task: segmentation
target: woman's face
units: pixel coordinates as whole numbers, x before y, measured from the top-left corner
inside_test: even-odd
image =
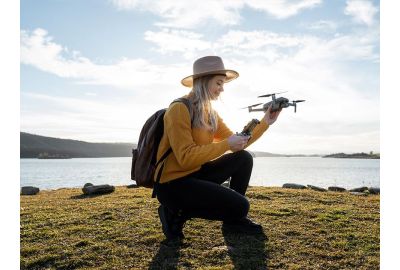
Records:
[[[212,100],[216,100],[219,97],[220,93],[224,91],[224,88],[223,88],[226,76],[222,75],[216,75],[210,80],[208,86],[211,97]]]

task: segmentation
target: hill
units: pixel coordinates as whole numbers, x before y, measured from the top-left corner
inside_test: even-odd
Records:
[[[327,155],[323,156],[323,158],[346,158],[363,159],[380,159],[380,154],[375,154],[371,153],[369,154],[365,153],[361,152],[363,153],[355,153],[351,154],[339,153]]]
[[[136,146],[135,144],[123,143],[92,143],[76,140],[65,139],[49,137],[20,132],[20,158],[36,158],[41,154],[46,153],[50,156],[56,156],[76,158],[103,157],[131,157],[131,149]]]
[[[165,242],[157,213],[158,201],[151,198],[151,190],[143,188],[129,189],[122,186],[116,188],[115,192],[102,196],[83,196],[81,189],[61,189],[53,191],[40,191],[36,196],[20,196],[20,269],[215,269],[336,269],[379,269],[380,249],[380,196],[373,195],[363,196],[354,196],[349,193],[327,192],[318,192],[310,190],[293,190],[278,188],[250,187],[247,193],[251,206],[249,216],[264,227],[264,232],[252,235],[232,233],[221,229],[221,222],[196,219],[189,220],[184,229],[185,238],[182,243]]]

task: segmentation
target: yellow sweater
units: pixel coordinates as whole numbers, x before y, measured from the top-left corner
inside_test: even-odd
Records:
[[[190,174],[200,169],[203,164],[219,157],[229,150],[228,139],[233,133],[225,124],[218,114],[218,120],[217,131],[213,133],[205,129],[195,128],[192,129],[190,115],[188,110],[185,104],[178,102],[170,105],[164,116],[164,134],[160,142],[157,154],[157,161],[171,146],[172,152],[164,161],[164,166],[159,183],[165,183],[170,181]],[[253,131],[252,137],[249,141],[246,147],[255,141],[267,130],[268,126],[265,121],[261,121],[261,123],[257,125]],[[161,163],[156,169],[154,179],[156,177],[161,166]]]

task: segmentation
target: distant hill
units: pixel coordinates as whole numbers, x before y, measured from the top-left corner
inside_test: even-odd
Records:
[[[351,154],[339,153],[327,155],[323,156],[323,158],[346,158],[363,159],[380,159],[380,154],[375,154],[371,153],[369,154],[365,153],[361,152],[363,153],[355,153]]]
[[[82,141],[49,137],[20,132],[20,158],[36,158],[41,154],[46,153],[50,156],[65,156],[73,158],[105,157],[130,157],[131,155],[132,148],[137,146],[135,144],[123,143],[91,143]]]

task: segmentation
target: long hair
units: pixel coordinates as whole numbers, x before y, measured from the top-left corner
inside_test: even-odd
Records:
[[[193,83],[193,87],[189,95],[189,100],[191,101],[193,110],[193,121],[192,126],[196,128],[205,128],[214,133],[217,129],[217,124],[218,120],[216,111],[212,109],[211,102],[211,96],[208,87],[210,81],[215,75],[207,75],[194,79]],[[206,120],[208,117],[208,121]]]

